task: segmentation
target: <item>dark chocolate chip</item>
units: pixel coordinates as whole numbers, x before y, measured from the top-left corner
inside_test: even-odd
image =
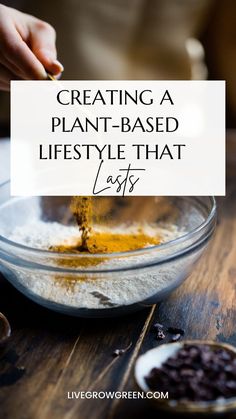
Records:
[[[156,335],[157,340],[161,340],[165,339],[165,335],[163,331],[162,330],[158,330],[160,331],[157,331],[157,337]]]
[[[176,327],[168,327],[167,332],[174,335],[179,334],[182,336],[184,335],[184,330],[181,329]]]
[[[176,342],[176,341],[180,340],[181,336],[182,335],[178,333],[178,334],[173,335],[171,339],[172,342]]]
[[[189,345],[185,344],[174,356],[170,357],[164,362],[160,368],[153,368],[145,379],[149,387],[153,391],[168,391],[171,399],[184,401],[211,401],[220,398],[230,398],[236,396],[236,357],[230,351],[223,349],[216,349],[204,344]],[[181,335],[180,333],[175,335]]]

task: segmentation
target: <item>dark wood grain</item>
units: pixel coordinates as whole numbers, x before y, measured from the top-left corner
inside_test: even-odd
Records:
[[[77,417],[77,411],[83,411],[83,417],[91,417],[91,411],[96,412],[97,417],[104,417],[110,403],[109,401],[83,401],[82,402],[67,400],[67,392],[81,390],[115,390],[119,385],[135,352],[141,345],[142,339],[150,320],[150,309],[122,319],[102,320],[84,320],[67,317],[52,313],[35,305],[24,298],[8,284],[1,282],[0,301],[1,308],[8,317],[13,329],[13,336],[6,346],[1,349],[0,356],[0,395],[1,417],[7,418],[56,417]],[[132,346],[128,352],[121,357],[113,357],[114,349],[127,347],[132,341]]]
[[[226,342],[236,346],[236,242],[236,168],[234,159],[233,166],[229,168],[229,176],[227,184],[227,198],[218,198],[218,226],[213,240],[206,254],[190,277],[170,298],[159,305],[154,313],[153,320],[166,325],[174,325],[185,330],[185,339],[206,339]],[[131,417],[140,418],[147,417],[154,418],[157,413],[148,402],[142,400],[134,401],[114,401],[108,418],[116,418]],[[140,352],[141,353],[158,345],[154,333],[148,332],[144,340]],[[121,382],[120,389],[125,391],[135,388],[135,383],[132,372],[126,381]],[[168,414],[161,413],[162,417],[169,417]],[[230,417],[235,418],[236,414]]]
[[[63,316],[44,309],[31,302],[21,295],[1,277],[0,284],[0,309],[8,318],[12,326],[12,337],[4,347],[0,348],[0,418],[9,419],[88,419],[110,419],[167,417],[153,409],[146,401],[130,400],[67,400],[67,392],[82,390],[106,391],[118,390],[137,390],[133,377],[133,369],[136,358],[141,353],[159,344],[151,330],[152,321],[159,321],[165,325],[174,325],[185,330],[185,338],[212,339],[227,342],[236,346],[236,219],[236,179],[235,170],[229,170],[227,198],[219,199],[219,219],[216,234],[206,254],[200,262],[191,276],[170,298],[159,305],[129,316],[115,319],[85,320]],[[132,347],[121,357],[113,357],[114,349],[127,347],[132,341]]]

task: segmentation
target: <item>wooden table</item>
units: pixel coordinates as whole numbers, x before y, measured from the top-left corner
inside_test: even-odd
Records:
[[[138,355],[159,344],[151,330],[151,325],[156,321],[169,325],[174,325],[185,330],[185,338],[211,339],[230,343],[236,346],[236,311],[235,307],[236,295],[236,175],[234,162],[229,171],[227,198],[219,199],[219,219],[216,233],[207,253],[202,259],[189,279],[167,300],[158,305],[126,317],[113,319],[87,320],[68,317],[51,312],[36,305],[17,292],[3,277],[0,281],[0,310],[7,315],[12,326],[12,337],[0,352],[0,417],[6,419],[75,419],[129,418],[166,417],[161,412],[160,416],[145,400],[67,400],[67,393],[73,391],[120,391],[137,390],[133,377],[133,366]],[[132,347],[121,357],[113,357],[114,349],[127,347],[132,341]]]

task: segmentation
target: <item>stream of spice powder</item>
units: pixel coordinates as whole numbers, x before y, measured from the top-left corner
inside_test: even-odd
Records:
[[[103,253],[122,252],[135,250],[143,248],[149,245],[156,245],[160,243],[160,237],[152,237],[146,234],[140,229],[134,234],[120,234],[109,232],[100,233],[92,231],[93,201],[92,197],[82,196],[84,197],[74,196],[71,201],[70,209],[74,216],[81,232],[81,236],[76,245],[68,245],[64,244],[56,246],[51,246],[50,250],[63,253],[85,253],[90,254]],[[66,266],[86,266],[95,265],[102,262],[102,259],[90,258],[86,257],[84,258],[76,258],[73,260],[59,260],[59,264]],[[48,74],[48,79],[55,81],[54,77]]]
[[[88,257],[88,255],[101,254],[131,251],[144,248],[148,245],[156,245],[160,243],[160,237],[156,236],[151,236],[147,234],[140,228],[134,233],[116,233],[104,231],[105,232],[97,232],[92,229],[93,209],[93,197],[82,197],[76,196],[71,199],[70,209],[74,216],[81,233],[76,244],[63,244],[55,246],[51,246],[50,249],[57,252],[63,253],[86,254],[86,257],[76,258],[68,260],[64,259],[57,261],[61,265],[73,267],[79,266],[82,267],[97,265],[106,259],[102,258]]]
[[[74,196],[71,201],[70,209],[74,216],[81,232],[81,244],[78,250],[82,252],[84,251],[89,252],[88,242],[92,228],[92,197],[88,197],[86,196],[84,197]]]

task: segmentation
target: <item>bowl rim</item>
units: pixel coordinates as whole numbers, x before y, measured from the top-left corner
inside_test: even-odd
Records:
[[[160,244],[131,251],[107,253],[87,254],[64,253],[41,249],[31,247],[12,241],[1,235],[0,236],[0,251],[1,249],[1,243],[5,244],[8,249],[18,249],[27,252],[27,254],[34,254],[35,256],[59,259],[70,260],[71,258],[76,259],[85,258],[89,259],[93,258],[111,260],[117,258],[136,256],[147,254],[151,255],[157,251],[160,252],[164,250],[173,248],[173,247],[188,241],[189,239],[193,239],[213,223],[216,218],[216,212],[217,206],[214,196],[205,196],[201,197],[191,196],[179,196],[176,198],[187,199],[209,198],[210,203],[210,208],[204,221],[191,231],[183,234],[176,238]],[[75,272],[98,273],[98,270],[92,269],[82,269],[73,267],[69,269],[60,267],[58,268],[44,265],[41,267],[44,268],[67,272]],[[155,265],[162,263],[179,256],[179,254],[184,254],[186,249],[185,246],[179,251],[165,255],[155,262]],[[30,197],[18,197],[8,199],[2,204],[0,206],[0,210],[9,205],[12,200],[23,200]],[[105,272],[129,269],[129,267],[118,267],[114,269],[104,269]],[[151,265],[146,262],[146,263],[135,264],[134,269]],[[1,185],[0,186],[0,194],[1,192],[1,188],[11,182],[9,181]],[[41,266],[36,261],[32,262],[31,263],[37,263],[37,266]],[[191,250],[192,246],[191,246],[186,250]],[[203,239],[201,235],[199,239]],[[174,198],[171,195],[170,198]]]
[[[203,230],[213,219],[215,217],[217,208],[216,201],[214,196],[207,196],[204,198],[209,198],[212,206],[210,211],[206,219],[199,225],[194,229],[176,238],[160,244],[146,247],[144,248],[131,251],[119,252],[105,253],[87,254],[83,254],[67,253],[64,255],[76,257],[89,258],[94,257],[98,258],[123,256],[150,252],[150,251],[158,249],[165,249],[169,247],[183,242],[187,239],[193,238],[197,234]],[[33,251],[39,254],[46,255],[60,255],[61,258],[63,253],[48,250],[44,250],[24,245],[10,240],[0,234],[0,241],[4,242],[9,245],[13,247],[19,248],[30,251]],[[9,199],[0,206],[0,210],[6,206],[10,203],[11,199]],[[30,197],[23,197],[21,198],[15,198],[18,200],[29,198]],[[183,196],[179,196],[178,198],[188,198]],[[5,182],[4,185],[0,185],[0,188],[5,185]],[[189,198],[195,198],[197,197],[187,197]]]

